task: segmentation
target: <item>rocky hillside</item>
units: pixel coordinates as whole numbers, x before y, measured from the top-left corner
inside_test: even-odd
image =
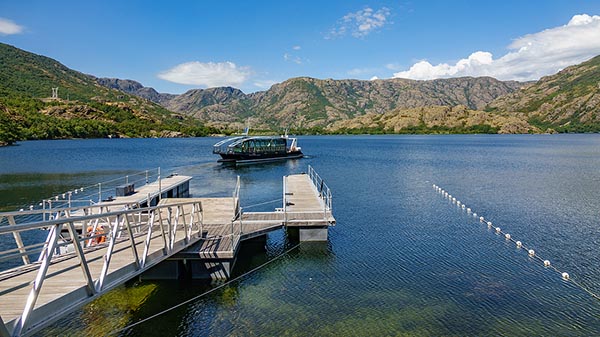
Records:
[[[499,98],[490,103],[486,111],[503,111],[523,113],[526,119],[532,124],[542,129],[554,129],[560,132],[600,132],[600,55],[581,64],[569,67],[552,76],[548,76],[511,94]]]
[[[161,104],[170,110],[193,116],[204,121],[225,125],[243,124],[248,117],[253,117],[253,125],[265,128],[274,128],[289,127],[304,129],[318,127],[325,127],[336,121],[349,119],[358,116],[375,113],[380,114],[395,110],[429,106],[450,106],[463,105],[471,109],[481,109],[498,97],[513,92],[523,85],[517,82],[504,82],[488,77],[475,78],[471,77],[422,81],[403,79],[373,80],[375,81],[318,79],[303,77],[288,80],[273,86],[268,90],[247,95],[235,88],[216,88],[191,90]]]
[[[197,120],[174,113],[151,101],[100,85],[91,77],[68,68],[55,60],[0,43],[0,143],[10,143],[22,139],[38,139],[104,137],[111,135],[135,137],[191,135],[200,135],[209,132]],[[58,98],[52,98],[52,88],[58,88]]]
[[[327,127],[326,131],[332,133],[465,133],[505,133],[509,134],[522,133],[539,133],[540,129],[528,123],[525,118],[524,114],[491,112],[470,109],[463,105],[451,106],[435,106],[412,108],[404,108],[381,114],[370,113],[347,120],[338,121]]]
[[[163,104],[167,109],[192,116],[206,122],[213,123],[227,124],[237,122],[244,122],[245,119],[256,114],[253,109],[254,105],[253,101],[250,95],[245,95],[241,90],[230,87],[219,87],[215,88],[190,90],[169,100]]]
[[[102,86],[114,89],[146,99],[156,103],[164,103],[176,97],[177,95],[163,93],[159,93],[153,88],[149,87],[145,87],[140,83],[136,81],[132,80],[112,78],[97,78],[91,75],[87,75],[89,76]]]

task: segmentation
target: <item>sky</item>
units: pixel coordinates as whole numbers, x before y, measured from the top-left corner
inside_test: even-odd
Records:
[[[191,89],[224,86],[236,87],[247,93],[266,90],[272,85],[294,77],[306,76],[323,79],[387,79],[397,77],[425,80],[429,79],[466,76],[490,76],[503,80],[535,80],[600,54],[600,0],[512,0],[468,1],[464,0],[362,1],[355,0],[333,1],[269,1],[135,1],[80,1],[2,0],[0,4],[0,41],[28,51],[50,57],[73,69],[96,76],[135,80],[160,92],[179,94]]]

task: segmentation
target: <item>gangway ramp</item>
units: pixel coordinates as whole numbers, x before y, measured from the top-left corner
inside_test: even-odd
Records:
[[[0,314],[12,336],[32,333],[42,326],[50,323],[64,314],[94,299],[126,281],[133,278],[201,239],[202,227],[202,204],[196,200],[180,203],[173,203],[153,207],[98,214],[0,227],[0,235],[33,230],[49,229],[50,235],[42,249],[39,261],[0,273]],[[75,222],[87,224],[99,224],[107,231],[91,236],[85,232],[79,234],[75,228]],[[68,229],[71,238],[70,242],[61,242],[58,237],[64,227]],[[55,255],[61,246],[70,248],[73,253]],[[21,255],[16,248],[1,257],[11,254]],[[105,242],[88,245],[87,241],[100,241],[105,238]]]

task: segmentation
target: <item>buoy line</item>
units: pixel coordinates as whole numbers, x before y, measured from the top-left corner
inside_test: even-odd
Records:
[[[290,248],[279,255],[252,269],[232,279],[213,288],[192,298],[182,302],[175,305],[150,316],[128,325],[122,328],[113,331],[107,334],[110,335],[115,335],[126,330],[146,322],[162,315],[180,307],[189,303],[197,300],[220,289],[249,275],[261,269],[284,256],[288,254],[292,251],[298,248],[302,243],[302,241],[296,245]]]
[[[573,279],[571,277],[567,272],[561,271],[553,265],[551,264],[549,260],[543,259],[535,252],[535,250],[525,245],[520,241],[516,240],[508,233],[504,231],[499,227],[494,227],[492,222],[485,219],[480,213],[480,216],[471,209],[436,184],[432,184],[432,187],[440,194],[451,202],[467,212],[467,214],[471,214],[474,218],[478,218],[480,223],[483,223],[487,225],[488,229],[494,229],[495,233],[499,235],[503,235],[506,240],[514,243],[518,249],[524,249],[528,254],[528,256],[541,262],[545,268],[549,268],[561,275],[562,279],[573,284],[594,298],[600,301],[600,296],[590,290]]]

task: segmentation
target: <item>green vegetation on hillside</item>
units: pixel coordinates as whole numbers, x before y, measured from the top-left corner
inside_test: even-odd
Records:
[[[49,58],[33,54],[5,44],[0,43],[0,112],[0,144],[11,144],[18,140],[35,139],[79,138],[95,138],[113,136],[138,137],[185,136],[200,136],[220,132],[213,128],[205,126],[196,119],[175,114],[156,104],[120,91],[103,87],[97,84],[91,77],[72,70]],[[58,87],[59,100],[49,98],[54,87]]]

